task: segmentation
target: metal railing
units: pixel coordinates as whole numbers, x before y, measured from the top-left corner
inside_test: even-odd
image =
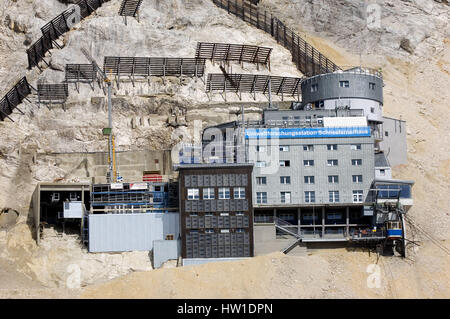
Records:
[[[379,69],[370,68],[363,66],[341,66],[342,70],[343,71],[336,71],[339,72],[357,74],[361,74],[377,76],[378,77],[383,78],[382,71],[383,70]]]
[[[374,231],[372,229],[366,228],[368,229],[362,229],[351,231],[350,233],[352,240],[364,240],[377,239],[384,238],[386,237],[385,230],[381,229]]]
[[[289,234],[297,238],[301,238],[301,236],[298,232],[298,227],[287,222],[282,219],[275,217],[274,216],[274,220],[276,228]]]
[[[300,71],[307,76],[311,76],[319,74],[333,72],[342,69],[324,55],[300,37],[292,30],[288,28],[277,18],[266,11],[261,10],[255,5],[249,2],[241,0],[212,0],[216,5],[256,27],[272,35],[278,43],[282,45],[290,51],[292,56],[292,60]]]
[[[254,223],[274,223],[274,216],[272,215],[254,215]]]

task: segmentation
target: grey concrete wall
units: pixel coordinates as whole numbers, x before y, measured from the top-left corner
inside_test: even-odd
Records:
[[[106,183],[106,175],[108,168],[108,153],[99,152],[97,153],[64,153],[42,154],[37,154],[37,161],[44,162],[56,162],[56,166],[67,172],[67,178],[78,178],[83,181],[88,181],[94,183]],[[160,171],[162,175],[171,175],[173,174],[170,150],[147,150],[145,151],[136,151],[120,152],[116,153],[118,171],[119,175],[123,177],[123,182],[134,182],[142,180],[143,171]]]
[[[305,139],[280,139],[279,144],[289,146],[289,152],[280,152],[273,158],[274,164],[274,171],[269,168],[260,168],[255,166],[253,173],[253,202],[255,207],[265,206],[257,203],[256,192],[267,192],[268,201],[267,205],[275,205],[282,206],[280,192],[291,192],[291,204],[306,204],[304,197],[304,191],[315,191],[316,199],[316,204],[329,204],[329,191],[339,191],[340,203],[353,203],[353,190],[363,190],[365,199],[374,178],[374,164],[373,137],[355,137],[351,138],[327,138]],[[339,175],[339,184],[329,184],[328,175]],[[280,176],[290,176],[292,184],[286,185],[280,183]],[[260,176],[267,177],[267,185],[258,185],[255,178]],[[353,183],[351,175],[363,175],[363,183]],[[304,176],[315,176],[315,184],[304,184]],[[327,160],[338,159],[338,167],[328,167]],[[278,167],[280,160],[290,160],[290,167]],[[362,159],[362,166],[352,166],[351,159]],[[327,150],[327,144],[337,144],[339,149],[335,151]],[[305,168],[303,160],[314,160],[314,166]],[[303,145],[314,145],[314,151],[303,151]],[[255,145],[250,144],[249,149],[249,154],[257,154]],[[351,144],[361,144],[361,150],[351,150]],[[263,161],[265,154],[258,154]],[[270,145],[270,139],[265,141]],[[270,150],[268,145],[266,151]]]
[[[314,76],[302,82],[302,101],[303,105],[321,100],[344,98],[359,98],[378,101],[379,103],[383,104],[383,80],[379,77],[367,74],[347,73],[331,73]],[[339,86],[339,81],[349,81],[349,88],[344,88]],[[317,83],[318,87],[317,92],[311,92],[311,86]],[[374,90],[369,87],[369,83],[375,83],[375,88]]]
[[[376,167],[375,170],[375,178],[379,178],[390,179],[392,178],[392,171],[390,167]],[[384,174],[382,174],[382,171],[384,171]]]
[[[287,247],[295,241],[294,237],[289,235],[284,238],[277,238],[276,233],[275,224],[254,224],[254,238],[255,256],[263,255],[281,251]],[[306,246],[301,244],[289,252],[289,255],[297,256],[304,255],[306,251]]]
[[[383,140],[380,144],[380,149],[385,153],[391,167],[403,164],[407,164],[407,151],[406,128],[406,122],[401,120],[390,118],[384,117],[383,130]],[[386,131],[388,135],[386,137]]]

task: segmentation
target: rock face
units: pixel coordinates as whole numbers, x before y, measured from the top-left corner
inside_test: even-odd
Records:
[[[445,46],[443,41],[450,36],[450,28],[448,23],[450,7],[447,1],[409,0],[394,1],[390,0],[360,1],[356,0],[336,1],[319,0],[315,1],[285,0],[270,1],[262,0],[259,5],[266,8],[280,17],[292,27],[302,32],[311,33],[329,38],[336,44],[355,54],[381,54],[401,58],[406,58],[412,54],[417,58],[429,56],[442,51]]]
[[[450,202],[447,192],[450,188],[450,145],[448,111],[450,79],[449,5],[447,1],[428,1],[424,0],[394,1],[385,0],[366,2],[355,0],[338,1],[262,0],[260,6],[268,9],[337,64],[343,66],[360,64],[383,69],[385,80],[385,115],[407,120],[408,133],[409,165],[394,168],[394,177],[417,180],[414,188],[415,206],[409,214],[420,226],[437,238],[448,238],[450,220],[447,212]],[[47,0],[0,0],[0,92],[5,93],[25,74],[34,86],[37,82],[58,83],[64,80],[64,65],[68,63],[88,63],[80,49],[84,46],[101,65],[104,56],[150,56],[193,57],[197,41],[243,43],[273,47],[272,75],[301,76],[291,61],[290,53],[279,45],[268,35],[219,9],[210,0],[192,0],[144,1],[139,21],[129,18],[127,25],[117,14],[121,0],[111,0],[58,40],[63,49],[55,49],[45,58],[50,65],[41,74],[37,68],[27,72],[26,48],[40,37],[40,27],[68,7],[69,1]],[[63,260],[52,253],[52,247],[35,247],[26,224],[31,195],[37,181],[59,176],[61,172],[55,163],[36,163],[36,153],[101,151],[107,148],[100,130],[107,125],[105,94],[97,83],[93,90],[87,85],[81,85],[79,94],[71,84],[69,98],[64,109],[58,105],[38,108],[28,103],[19,106],[27,115],[13,114],[14,122],[0,122],[0,209],[8,207],[21,213],[12,231],[0,233],[0,257],[16,262],[20,271],[32,277],[40,276],[53,287],[64,281],[68,262],[86,262],[87,284],[93,283],[96,274],[101,271],[102,262],[86,256],[76,244],[58,246],[62,255],[69,259]],[[170,137],[192,129],[194,120],[200,120],[204,126],[234,120],[239,116],[239,98],[229,93],[225,104],[220,94],[209,97],[204,93],[204,84],[200,79],[152,78],[150,82],[124,83],[113,89],[114,127],[119,150],[170,148],[177,140]],[[261,114],[261,105],[254,104],[251,96],[243,96],[247,116],[252,120]],[[232,65],[232,72],[268,74],[268,70],[249,65]],[[112,262],[123,265],[113,268],[114,275],[121,275],[131,271],[126,267],[130,260]],[[220,72],[218,66],[207,62],[207,72]],[[257,102],[268,102],[264,96],[258,96]],[[145,265],[143,255],[138,258]],[[49,264],[41,265],[47,259]]]

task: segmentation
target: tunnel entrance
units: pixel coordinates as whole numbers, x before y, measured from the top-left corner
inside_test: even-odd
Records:
[[[44,229],[50,227],[54,228],[56,232],[61,234],[80,235],[83,227],[83,218],[90,209],[90,184],[70,184],[48,183],[39,183],[33,195],[32,202],[33,215],[34,215],[35,236],[38,244],[43,235]]]
[[[41,199],[40,204],[40,222],[45,228],[48,224],[54,226],[57,231],[64,232],[71,234],[80,232],[82,218],[78,218],[76,214],[76,210],[81,209],[83,203],[86,210],[89,210],[89,191],[41,191],[40,196]],[[68,216],[66,212],[72,210],[72,214]]]

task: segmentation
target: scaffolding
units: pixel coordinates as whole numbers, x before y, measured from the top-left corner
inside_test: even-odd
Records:
[[[91,213],[114,213],[118,214],[131,213],[149,213],[147,212],[160,213],[175,210],[177,202],[175,186],[170,183],[158,182],[140,182],[138,183],[124,183],[98,184],[94,185],[91,194]]]

